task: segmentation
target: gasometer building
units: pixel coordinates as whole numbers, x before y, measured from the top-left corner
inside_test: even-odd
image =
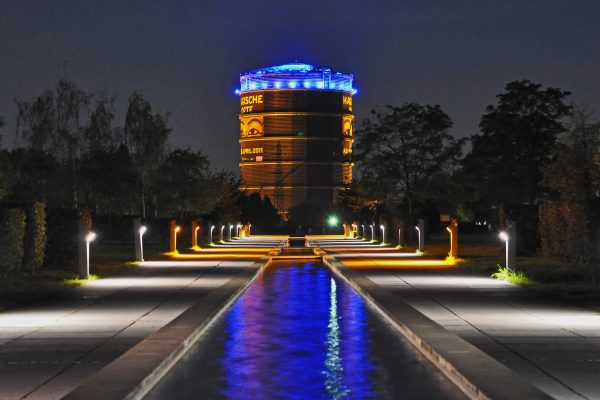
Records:
[[[353,116],[352,112],[353,76],[302,63],[293,63],[245,72],[240,76],[240,134],[241,172],[245,188],[249,192],[258,192],[263,196],[268,196],[281,214],[285,217],[290,208],[304,202],[309,202],[318,206],[326,206],[332,203],[339,191],[344,189],[352,180]]]

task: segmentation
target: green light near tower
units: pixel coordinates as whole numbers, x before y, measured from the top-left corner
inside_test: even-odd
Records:
[[[339,224],[339,220],[337,216],[333,215],[332,215],[328,217],[327,222],[330,227],[335,227]]]

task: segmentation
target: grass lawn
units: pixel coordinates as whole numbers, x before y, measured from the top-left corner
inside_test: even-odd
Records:
[[[511,276],[511,282],[572,301],[580,305],[600,311],[600,271],[589,267],[549,257],[533,255],[525,257],[517,257],[516,276]],[[494,233],[484,234],[459,235],[459,256],[461,260],[458,271],[473,272],[489,276],[499,271],[499,266],[504,266],[505,258],[504,245]],[[428,254],[441,257],[445,256],[449,250],[448,238],[440,235],[432,237],[426,247]]]

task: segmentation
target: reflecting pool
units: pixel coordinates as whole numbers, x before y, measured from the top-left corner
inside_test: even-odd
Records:
[[[351,287],[331,275],[328,269],[320,263],[281,262],[273,264],[233,305],[167,374],[148,395],[148,399],[418,399],[461,399],[466,397],[454,385],[361,298]]]

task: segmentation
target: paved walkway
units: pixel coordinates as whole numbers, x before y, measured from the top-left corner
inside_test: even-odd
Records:
[[[205,250],[183,258],[175,257],[168,261],[163,260],[146,262],[119,275],[91,282],[70,291],[62,297],[49,299],[39,304],[0,313],[0,399],[59,399],[145,338],[167,324],[213,291],[227,283],[269,251],[268,246],[257,241],[256,245],[267,246],[257,251],[249,250],[235,255],[217,250]]]
[[[600,399],[600,316],[595,312],[507,283],[476,275],[468,275],[437,260],[431,260],[411,254],[394,255],[389,251],[376,250],[372,252],[361,243],[359,249],[355,248],[350,240],[326,249],[343,263],[362,273],[373,282],[382,287],[449,331],[453,332],[485,352],[552,396],[561,399]],[[328,242],[320,242],[324,247]]]

